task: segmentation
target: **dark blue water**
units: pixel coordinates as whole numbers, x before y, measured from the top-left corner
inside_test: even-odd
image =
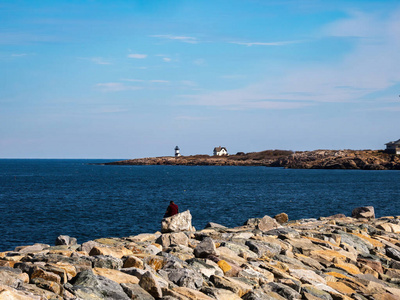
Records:
[[[400,171],[311,170],[296,170],[277,168],[255,167],[219,167],[203,166],[199,167],[173,166],[103,166],[89,164],[104,161],[98,160],[0,160],[0,251],[13,250],[16,246],[32,244],[38,242],[53,245],[57,236],[61,234],[69,235],[77,238],[79,243],[102,237],[122,237],[147,232],[153,233],[160,230],[160,222],[170,200],[174,200],[182,211],[189,209],[193,217],[193,225],[198,229],[202,229],[210,221],[229,226],[242,225],[248,218],[268,215],[273,216],[282,212],[288,213],[290,219],[296,219],[326,216],[339,213],[350,215],[353,208],[360,206],[371,205],[375,207],[377,217],[388,215],[400,215]]]

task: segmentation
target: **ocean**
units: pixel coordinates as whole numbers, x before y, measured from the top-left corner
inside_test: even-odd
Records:
[[[374,206],[377,217],[400,214],[400,171],[320,170],[304,170],[260,167],[208,166],[129,166],[95,165],[114,160],[66,160],[0,159],[0,251],[14,250],[16,246],[44,243],[53,245],[58,235],[67,235],[77,238],[79,243],[103,237],[123,237],[144,233],[153,233],[160,230],[160,223],[170,200],[174,200],[181,212],[189,209],[193,217],[192,223],[196,229],[203,229],[208,222],[214,222],[230,227],[242,225],[248,218],[270,216],[284,212],[288,214],[290,220],[327,216],[340,213],[350,216],[353,208],[361,206]]]

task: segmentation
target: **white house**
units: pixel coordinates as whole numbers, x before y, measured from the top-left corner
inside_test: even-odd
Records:
[[[386,152],[392,154],[396,154],[400,155],[400,138],[399,140],[390,142],[385,144],[386,146]]]
[[[181,156],[179,147],[177,145],[174,150],[175,150],[175,157],[180,157]]]
[[[213,155],[215,156],[219,156],[228,155],[227,149],[224,147],[218,146],[220,147],[215,147],[213,151]]]

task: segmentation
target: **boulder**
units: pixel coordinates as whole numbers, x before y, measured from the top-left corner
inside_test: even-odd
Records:
[[[192,215],[191,215],[189,210],[186,211],[181,213],[179,213],[170,217],[164,218],[161,223],[161,232],[164,233],[176,232],[185,231],[194,231],[192,225],[191,220],[192,222]]]
[[[76,245],[77,243],[77,239],[72,237],[72,239],[70,236],[66,235],[61,235],[59,236],[58,236],[55,242],[55,245],[65,245],[69,246]]]
[[[73,286],[72,286],[71,290],[76,297],[83,299],[105,299],[126,300],[130,299],[119,284],[105,277],[101,276],[97,276],[90,270],[86,270],[77,274],[77,275],[72,282]]]
[[[28,246],[23,246],[17,247],[16,246],[15,251],[20,253],[23,254],[34,253],[42,251],[45,249],[48,249],[50,246],[46,244],[44,244],[36,243],[36,244]]]
[[[249,240],[245,243],[249,248],[249,249],[257,254],[259,258],[264,257],[273,257],[278,254],[279,254],[281,250],[281,246],[278,244],[264,242],[258,241]]]
[[[364,207],[360,207],[353,209],[351,216],[351,217],[359,219],[360,218],[371,219],[375,219],[375,215],[374,208],[373,206],[368,206]]]
[[[285,213],[281,213],[279,214],[274,216],[274,218],[279,224],[283,224],[288,222],[289,220],[288,215]]]
[[[174,286],[173,291],[182,296],[186,298],[183,299],[187,299],[206,300],[213,300],[216,298],[212,298],[204,294],[199,291],[184,287],[175,287]]]
[[[123,268],[129,268],[133,267],[141,269],[145,268],[144,267],[143,261],[139,258],[133,255],[129,255],[131,256],[124,257],[123,264]]]
[[[212,275],[218,275],[222,277],[223,273],[220,267],[214,262],[210,260],[207,260],[195,258],[187,261],[190,266],[195,270],[196,270],[201,273],[204,277],[208,278]]]
[[[0,267],[0,284],[1,284],[12,287],[13,288],[18,288],[18,286],[22,284],[26,279],[25,280],[22,274],[27,274],[22,272],[20,269],[15,269],[7,267]],[[29,278],[28,276],[28,280],[29,282]]]
[[[161,298],[162,296],[162,290],[158,280],[157,279],[155,275],[148,271],[147,272],[143,274],[139,282],[140,287],[141,287],[145,290],[155,298]]]
[[[279,228],[281,227],[278,222],[274,219],[266,215],[262,218],[260,219],[256,227],[258,229],[264,232],[277,228]]]
[[[205,258],[209,256],[210,255],[215,255],[217,254],[216,247],[213,241],[210,237],[206,237],[197,245],[194,251],[194,253],[195,257],[200,258]]]
[[[206,224],[205,228],[223,229],[225,229],[228,227],[218,224],[219,223],[210,222]]]
[[[35,295],[27,291],[25,291],[17,290],[13,288],[6,285],[4,285],[0,283],[0,299],[21,300],[38,300],[45,299],[38,295]]]
[[[114,269],[118,269],[122,268],[123,264],[123,263],[122,259],[108,255],[97,255],[99,256],[94,256],[93,267],[96,268],[103,268]]]
[[[146,291],[142,288],[141,288],[139,284],[123,283],[122,282],[121,286],[130,299],[145,300],[154,300],[154,297],[152,296]]]
[[[139,279],[135,276],[133,276],[117,270],[104,268],[94,268],[92,272],[96,275],[105,277],[111,280],[120,284],[123,283],[139,284]]]
[[[302,299],[301,294],[292,288],[282,283],[271,282],[267,284],[271,290],[273,292],[274,292],[278,294],[286,299]]]
[[[117,258],[121,258],[124,256],[132,255],[133,254],[132,251],[131,251],[124,247],[109,247],[95,246],[90,250],[89,255],[92,256],[105,255],[109,255]]]
[[[171,244],[178,245],[188,246],[188,243],[189,239],[185,233],[181,232],[176,232],[172,233],[166,233],[161,235],[155,242],[161,245],[165,248],[169,247]]]
[[[201,292],[214,299],[219,300],[242,300],[242,298],[238,296],[238,295],[231,291],[226,289],[220,288],[207,287],[203,287],[201,290]]]
[[[201,273],[195,271],[191,269],[186,268],[182,268],[180,269],[167,269],[166,271],[168,274],[168,279],[174,283],[175,284],[181,287],[185,287],[198,290],[203,284],[203,279]]]

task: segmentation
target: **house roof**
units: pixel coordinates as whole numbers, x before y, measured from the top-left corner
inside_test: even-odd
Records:
[[[399,140],[390,142],[385,144],[386,145],[396,145],[400,146],[400,138]]]
[[[218,146],[220,147],[216,147],[215,146],[214,151],[219,152],[224,149],[226,151],[228,150],[224,147]]]

